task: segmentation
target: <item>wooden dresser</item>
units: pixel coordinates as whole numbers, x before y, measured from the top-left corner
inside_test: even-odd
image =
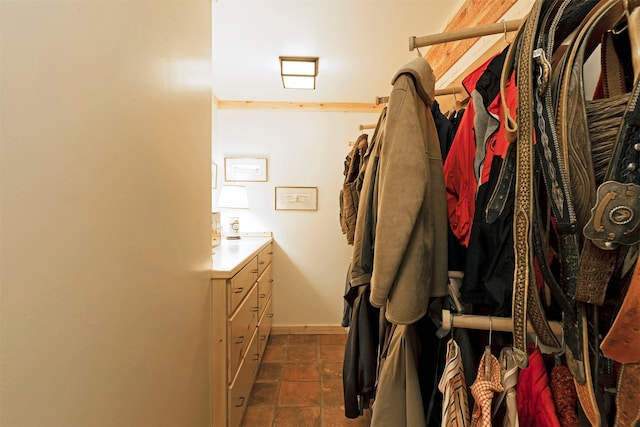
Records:
[[[248,404],[252,387],[270,334],[273,314],[272,309],[272,280],[271,266],[273,243],[271,237],[244,237],[239,240],[225,240],[213,251],[212,288],[212,394],[213,404],[212,425],[216,427],[225,426],[235,427],[240,425]]]

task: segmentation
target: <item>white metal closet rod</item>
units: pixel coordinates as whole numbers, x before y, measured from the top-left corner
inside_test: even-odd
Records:
[[[472,38],[508,32],[517,30],[524,21],[524,19],[512,20],[457,30],[419,37],[413,36],[409,36],[409,50],[412,51],[416,48]]]
[[[507,332],[513,332],[513,322],[512,318],[502,317],[494,317],[475,315],[454,314],[447,310],[442,310],[442,329],[447,330],[454,328],[489,330]],[[557,336],[562,336],[563,331],[562,324],[557,321],[549,321],[552,332]],[[529,322],[526,330],[530,333],[536,333]]]

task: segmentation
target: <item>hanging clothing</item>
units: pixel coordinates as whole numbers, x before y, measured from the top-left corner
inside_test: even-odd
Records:
[[[433,100],[431,107],[431,111],[437,130],[441,153],[441,157],[445,159],[451,146],[455,134],[452,124],[440,110],[437,100]]]
[[[447,252],[439,249],[439,243],[446,241],[447,223],[442,160],[437,133],[432,115],[428,108],[433,101],[435,89],[435,77],[430,65],[420,56],[402,67],[392,80],[393,88],[389,98],[387,117],[384,136],[381,141],[378,173],[371,187],[376,190],[372,207],[375,217],[375,246],[370,299],[373,306],[380,307],[386,304],[386,319],[396,324],[410,324],[425,316],[430,297],[447,296]]]
[[[519,427],[517,408],[516,385],[517,387],[519,369],[514,358],[512,347],[505,347],[501,350],[499,359],[501,367],[501,383],[503,387],[503,391],[498,398],[496,404],[494,404],[494,416],[501,405],[504,405],[505,408],[502,427]]]
[[[486,208],[493,192],[499,183],[500,173],[503,160],[497,157],[492,163],[488,182],[480,186],[476,199],[476,212],[473,219],[473,224],[466,254],[465,274],[462,280],[461,291],[462,300],[468,304],[473,304],[476,310],[482,309],[488,314],[505,317],[511,316],[511,307],[513,288],[512,284],[515,264],[513,245],[513,227],[514,181],[507,187],[508,191],[502,212],[492,221],[488,223]]]
[[[443,162],[445,161],[454,139],[455,131],[453,124],[440,110],[438,102],[434,99],[431,110],[437,130]],[[450,226],[448,218],[447,221],[447,245],[448,271],[464,271],[465,265],[465,254],[466,248],[462,246],[453,233]]]
[[[380,115],[371,141],[365,154],[366,162],[358,209],[359,214],[356,219],[356,228],[354,236],[353,253],[351,272],[351,286],[357,286],[370,283],[373,270],[375,230],[376,225],[377,199],[375,184],[377,177],[381,142],[384,136],[387,112],[387,106],[385,106]]]
[[[477,189],[477,179],[474,175],[473,162],[475,155],[474,104],[470,102],[461,120],[453,142],[444,164],[444,172],[446,187],[447,206],[449,222],[453,233],[463,246],[468,246],[475,207],[475,196]],[[475,90],[475,85],[488,65],[491,58],[474,71],[464,78],[462,83],[469,94]]]
[[[343,388],[345,403],[345,417],[356,418],[362,414],[362,409],[369,406],[369,401],[374,397],[377,374],[379,332],[379,310],[371,306],[369,301],[371,276],[373,269],[373,260],[375,229],[375,194],[373,184],[377,176],[380,150],[380,140],[384,134],[387,108],[385,105],[379,117],[374,134],[365,154],[366,162],[356,221],[351,269],[347,276],[350,281],[345,292],[345,298],[350,308],[350,324],[343,365]]]
[[[496,358],[491,354],[486,357],[482,357],[475,382],[471,386],[471,391],[475,401],[471,422],[471,427],[492,427],[492,406],[494,394],[503,392],[504,390],[501,381],[501,369],[500,364]],[[489,375],[485,376],[488,370]]]
[[[344,163],[344,177],[343,187],[339,193],[340,211],[340,222],[342,231],[346,236],[348,244],[353,244],[360,193],[363,177],[361,173],[366,166],[365,161],[365,156],[368,146],[368,134],[361,134],[354,144],[352,149],[347,156]]]
[[[375,396],[376,386],[378,345],[379,341],[378,320],[380,311],[369,304],[370,285],[366,284],[351,288],[349,293],[345,297],[352,309],[351,323],[348,334],[343,362],[343,386],[345,413],[346,418],[357,418],[363,414],[363,409],[369,408],[370,402]]]
[[[419,358],[418,343],[419,338],[416,333],[414,325],[393,325],[390,337],[381,355],[379,378],[370,427],[394,427],[401,426],[426,427],[425,418],[417,366]]]
[[[539,349],[535,348],[529,355],[529,363],[528,367],[520,371],[517,386],[517,396],[518,415],[520,427],[538,427],[542,426],[551,427],[561,427],[557,416],[551,391],[549,387],[547,372],[544,364],[543,357]]]
[[[553,399],[560,424],[563,427],[579,427],[579,420],[577,412],[577,403],[578,399],[576,390],[572,375],[567,366],[559,365],[552,368],[550,376],[550,386],[552,393]]]
[[[453,111],[450,115],[448,119],[452,123],[454,134],[454,136],[457,131],[465,111],[464,107],[463,109]]]
[[[445,369],[438,385],[438,388],[443,395],[442,412],[442,427],[466,427],[471,425],[469,415],[468,398],[463,366],[458,345],[452,338],[447,342],[447,352]]]

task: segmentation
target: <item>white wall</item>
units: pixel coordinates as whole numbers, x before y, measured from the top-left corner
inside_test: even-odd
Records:
[[[0,426],[206,426],[210,421],[209,352],[210,184],[211,132],[211,6],[209,1],[4,1],[0,2],[0,53],[2,59],[0,89],[0,201],[1,371]]]
[[[275,241],[274,270],[274,326],[339,325],[342,317],[345,278],[352,251],[340,229],[338,196],[343,180],[344,160],[350,149],[349,141],[354,141],[360,133],[357,127],[361,124],[376,123],[378,113],[356,113],[230,110],[222,109],[218,111],[217,146],[213,150],[218,153],[218,164],[223,165],[224,156],[244,155],[268,157],[268,182],[246,183],[250,200],[250,210],[241,213],[241,227],[243,231],[273,231]],[[300,186],[319,187],[318,211],[275,211],[274,186]],[[219,167],[218,183],[224,182],[224,167]]]

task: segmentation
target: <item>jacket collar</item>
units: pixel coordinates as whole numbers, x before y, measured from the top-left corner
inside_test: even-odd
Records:
[[[414,79],[417,92],[426,105],[431,105],[435,97],[435,75],[429,63],[422,57],[418,57],[409,62],[400,69],[393,78],[391,84],[394,84],[400,75],[405,74],[411,74]]]

